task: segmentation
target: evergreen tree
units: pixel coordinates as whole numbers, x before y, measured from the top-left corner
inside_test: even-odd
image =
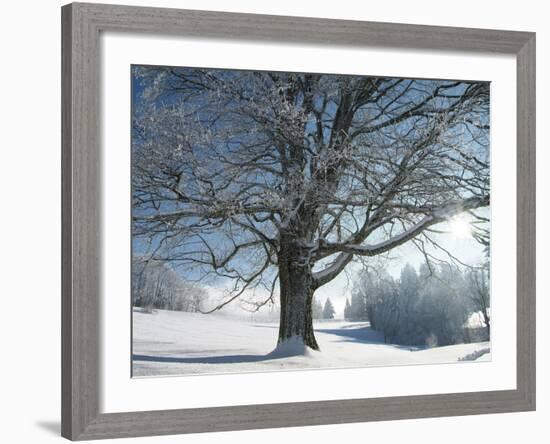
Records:
[[[321,303],[315,298],[313,298],[312,305],[312,315],[313,319],[322,319],[323,317],[323,307]]]
[[[365,273],[360,282],[363,289],[355,293],[367,295],[366,302],[369,320],[372,328],[383,333],[386,342],[397,344],[440,346],[456,344],[470,341],[470,329],[467,323],[472,312],[483,311],[474,307],[471,301],[472,283],[471,271],[464,271],[450,264],[422,263],[417,272],[409,263],[401,270],[400,279],[379,273]],[[352,297],[351,306],[353,315],[354,301]],[[483,283],[482,278],[478,280]]]
[[[399,287],[399,310],[401,318],[401,327],[404,335],[408,335],[412,333],[411,330],[413,328],[412,321],[414,317],[414,309],[418,304],[420,284],[418,275],[414,267],[407,263],[401,272]]]
[[[344,312],[344,319],[349,320],[350,320],[351,316],[351,306],[348,298],[346,298],[346,300]]]
[[[349,319],[352,321],[363,321],[367,320],[367,309],[364,294],[362,291],[357,291],[352,294],[351,303],[349,313]]]
[[[333,319],[335,314],[335,311],[333,306],[330,300],[330,298],[327,298],[323,311],[323,319]]]

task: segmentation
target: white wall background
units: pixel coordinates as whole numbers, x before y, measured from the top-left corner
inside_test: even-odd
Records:
[[[0,406],[2,417],[0,440],[11,443],[38,443],[59,442],[60,383],[60,13],[61,2],[56,0],[5,2],[2,9],[0,52],[2,63],[0,71],[0,271]],[[550,176],[542,170],[550,161],[549,138],[545,130],[550,114],[544,104],[550,98],[547,80],[550,76],[550,33],[545,3],[533,0],[519,2],[464,0],[451,3],[433,0],[378,2],[302,0],[255,1],[251,0],[159,0],[160,1],[123,1],[129,4],[337,18],[536,31],[538,51],[537,69],[538,85],[538,227],[538,357],[538,412],[315,427],[146,438],[125,441],[147,443],[209,443],[218,441],[243,444],[261,441],[266,444],[304,440],[320,443],[351,441],[385,443],[412,442],[453,444],[467,441],[509,443],[521,441],[533,443],[546,442],[550,407],[548,343],[550,327],[544,314],[550,312],[550,303],[546,295],[550,288],[543,254],[549,240],[548,230],[544,230],[550,211],[545,194],[550,185]]]

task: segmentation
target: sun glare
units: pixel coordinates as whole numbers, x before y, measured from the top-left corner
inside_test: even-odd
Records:
[[[464,216],[460,215],[450,220],[450,231],[455,237],[460,238],[468,238],[471,234],[471,225]]]

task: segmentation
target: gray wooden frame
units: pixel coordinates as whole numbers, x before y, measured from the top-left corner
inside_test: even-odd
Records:
[[[75,440],[310,425],[535,410],[535,33],[306,18],[75,3],[62,7],[62,436]],[[336,46],[368,46],[509,54],[517,57],[517,377],[516,390],[310,402],[118,413],[100,413],[99,408],[100,253],[101,247],[100,206],[100,108],[99,97],[100,57],[99,36],[102,31],[150,33],[237,39],[324,44]]]

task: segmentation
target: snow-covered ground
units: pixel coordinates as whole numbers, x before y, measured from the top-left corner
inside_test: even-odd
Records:
[[[133,376],[151,376],[217,373],[251,372],[310,368],[383,366],[394,365],[446,363],[464,360],[490,361],[489,342],[430,348],[413,347],[384,344],[381,335],[370,328],[368,323],[356,323],[341,321],[321,321],[314,323],[316,337],[321,349],[320,353],[309,349],[304,355],[284,357],[284,353],[272,353],[277,340],[278,329],[277,324],[255,323],[214,314],[207,315],[159,310],[148,314],[135,309],[133,315]]]

